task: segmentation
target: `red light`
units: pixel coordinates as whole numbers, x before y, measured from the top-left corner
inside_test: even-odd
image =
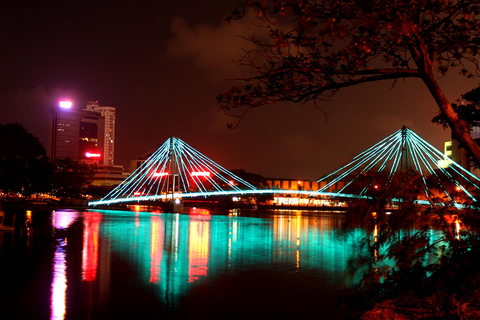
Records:
[[[194,176],[199,176],[208,177],[210,176],[210,172],[192,172],[191,175]]]
[[[167,172],[156,172],[151,176],[156,177],[160,177],[165,176],[170,174]]]
[[[101,154],[99,153],[94,153],[86,152],[85,155],[88,158],[97,158],[101,157]]]

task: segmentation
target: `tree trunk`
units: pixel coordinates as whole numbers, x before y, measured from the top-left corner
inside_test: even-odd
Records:
[[[447,118],[448,124],[452,131],[452,138],[457,140],[467,151],[472,157],[476,164],[480,166],[480,148],[470,135],[470,128],[468,123],[464,120],[459,119],[451,104],[445,96],[434,77],[433,73],[428,73],[423,75],[422,79],[431,93],[440,109]]]

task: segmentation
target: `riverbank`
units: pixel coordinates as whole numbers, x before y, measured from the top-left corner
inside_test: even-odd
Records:
[[[431,271],[429,276],[419,277],[414,277],[399,287],[397,294],[384,297],[377,297],[370,309],[361,316],[360,320],[407,319],[454,319],[467,320],[480,319],[480,271],[478,267],[480,263],[480,244],[474,240],[464,249],[440,260]]]
[[[63,203],[57,202],[47,201],[30,199],[26,200],[27,199],[2,199],[0,202],[0,209],[12,209],[10,208],[30,210],[33,208],[49,211],[54,210],[62,208],[69,208],[82,210],[84,209],[88,209],[88,204],[83,201],[81,202],[77,201],[61,202]]]

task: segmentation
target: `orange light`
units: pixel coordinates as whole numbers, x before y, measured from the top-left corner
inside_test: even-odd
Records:
[[[210,210],[206,209],[203,209],[194,207],[194,208],[191,209],[190,212],[191,215],[209,215],[211,214]]]
[[[210,224],[208,221],[190,220],[188,248],[188,274],[189,278],[188,282],[190,283],[194,282],[202,277],[206,277],[208,275],[209,245]]]
[[[151,244],[150,255],[151,259],[150,272],[150,282],[156,284],[160,283],[161,277],[161,265],[163,253],[163,248],[164,236],[163,225],[161,217],[157,216],[152,216],[151,221]]]

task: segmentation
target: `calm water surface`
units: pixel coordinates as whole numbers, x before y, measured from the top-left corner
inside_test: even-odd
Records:
[[[3,319],[101,319],[122,318],[145,319],[155,318],[200,319],[280,319],[342,319],[349,315],[345,307],[337,307],[336,302],[342,289],[349,286],[344,274],[349,260],[355,254],[355,245],[365,233],[359,229],[347,231],[342,230],[343,215],[339,213],[288,211],[211,211],[196,208],[180,214],[154,212],[57,210],[52,212],[46,211],[6,210],[6,224],[13,223],[16,231],[0,231],[0,270],[2,278],[0,308]]]

